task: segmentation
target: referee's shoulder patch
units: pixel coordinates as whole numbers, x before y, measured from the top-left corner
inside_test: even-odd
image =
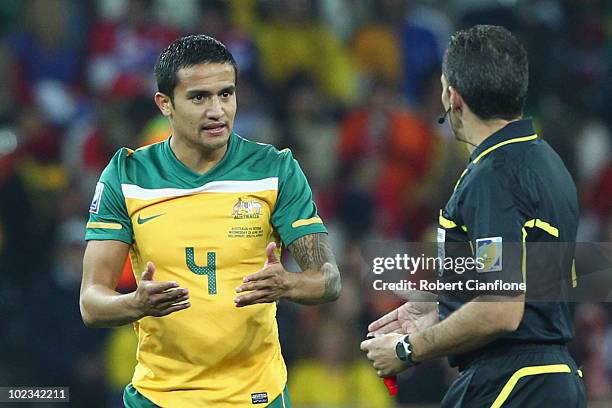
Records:
[[[477,269],[478,273],[494,272],[503,270],[502,269],[503,237],[489,237],[476,240],[476,258],[482,261],[476,265],[483,267]]]

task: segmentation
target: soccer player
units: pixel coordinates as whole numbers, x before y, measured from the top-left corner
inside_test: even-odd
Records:
[[[557,251],[550,244],[565,248],[565,242],[573,249],[577,229],[578,209],[575,185],[562,161],[549,145],[536,134],[531,120],[522,117],[528,84],[528,65],[526,52],[517,40],[505,28],[494,26],[477,26],[453,35],[444,56],[441,81],[443,90],[441,99],[456,139],[470,145],[471,157],[439,219],[438,247],[456,254],[464,251],[484,260],[478,269],[460,274],[444,269],[439,279],[444,283],[477,279],[482,283],[493,282],[526,283],[528,291],[454,292],[440,292],[428,302],[408,302],[370,325],[369,330],[376,338],[362,342],[362,348],[381,377],[392,376],[420,362],[447,356],[451,365],[458,367],[460,374],[442,401],[442,407],[585,407],[586,403],[581,373],[566,348],[574,333],[573,311],[566,301],[536,302],[524,296],[558,282],[572,283],[573,250]],[[548,253],[527,250],[530,245],[548,244]]]
[[[233,57],[222,43],[202,34],[178,39],[163,50],[155,67],[158,89],[154,102],[172,125],[172,135],[168,140],[133,151],[124,147],[116,153],[100,177],[90,209],[80,303],[83,320],[90,327],[115,327],[133,322],[138,336],[137,364],[132,382],[123,392],[126,407],[243,407],[247,406],[290,407],[286,385],[286,369],[280,350],[276,320],[276,302],[279,298],[309,305],[336,300],[340,292],[340,276],[305,176],[289,150],[280,151],[269,145],[251,142],[232,132],[236,106],[237,68]],[[134,271],[143,271],[135,292],[121,295],[115,289],[128,251]],[[278,259],[280,241],[286,245],[302,269],[302,273],[287,273]]]

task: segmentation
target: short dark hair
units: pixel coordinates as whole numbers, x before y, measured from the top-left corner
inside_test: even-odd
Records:
[[[167,46],[160,54],[155,66],[154,70],[157,82],[158,91],[167,95],[172,99],[174,89],[178,83],[177,72],[182,68],[189,67],[197,64],[210,63],[229,63],[234,67],[236,81],[237,81],[238,71],[235,59],[224,44],[212,37],[205,35],[189,35],[178,39]]]
[[[484,25],[478,25],[469,29],[458,32],[452,36],[444,56],[442,69],[449,85],[454,87],[461,95],[471,110],[482,120],[497,119],[512,120],[522,115],[527,95],[529,77],[527,53],[517,39],[506,29],[500,26]]]

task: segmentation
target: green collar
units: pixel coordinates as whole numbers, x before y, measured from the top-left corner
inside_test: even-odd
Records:
[[[238,137],[232,132],[228,140],[228,147],[223,157],[213,168],[202,174],[197,173],[188,167],[178,159],[172,150],[170,144],[171,137],[164,141],[162,147],[163,155],[172,172],[177,176],[186,181],[190,181],[204,183],[213,180],[217,177],[227,168],[227,164],[234,155],[238,142]]]

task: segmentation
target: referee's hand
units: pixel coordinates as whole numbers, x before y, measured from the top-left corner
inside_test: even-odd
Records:
[[[140,281],[134,295],[134,303],[141,317],[150,316],[160,317],[190,307],[188,290],[185,288],[179,288],[178,282],[158,282],[153,279],[155,270],[155,266],[152,262],[148,262],[146,270],[142,273]]]
[[[397,375],[408,368],[408,364],[398,359],[396,355],[396,344],[405,336],[402,334],[397,334],[391,333],[363,341],[360,346],[361,350],[365,352],[367,357],[372,363],[372,365],[379,377],[383,378]]]
[[[439,319],[437,302],[433,301],[423,302],[414,302],[408,301],[396,309],[373,322],[368,327],[368,337],[372,337],[389,333],[410,334],[424,329],[437,323]]]

